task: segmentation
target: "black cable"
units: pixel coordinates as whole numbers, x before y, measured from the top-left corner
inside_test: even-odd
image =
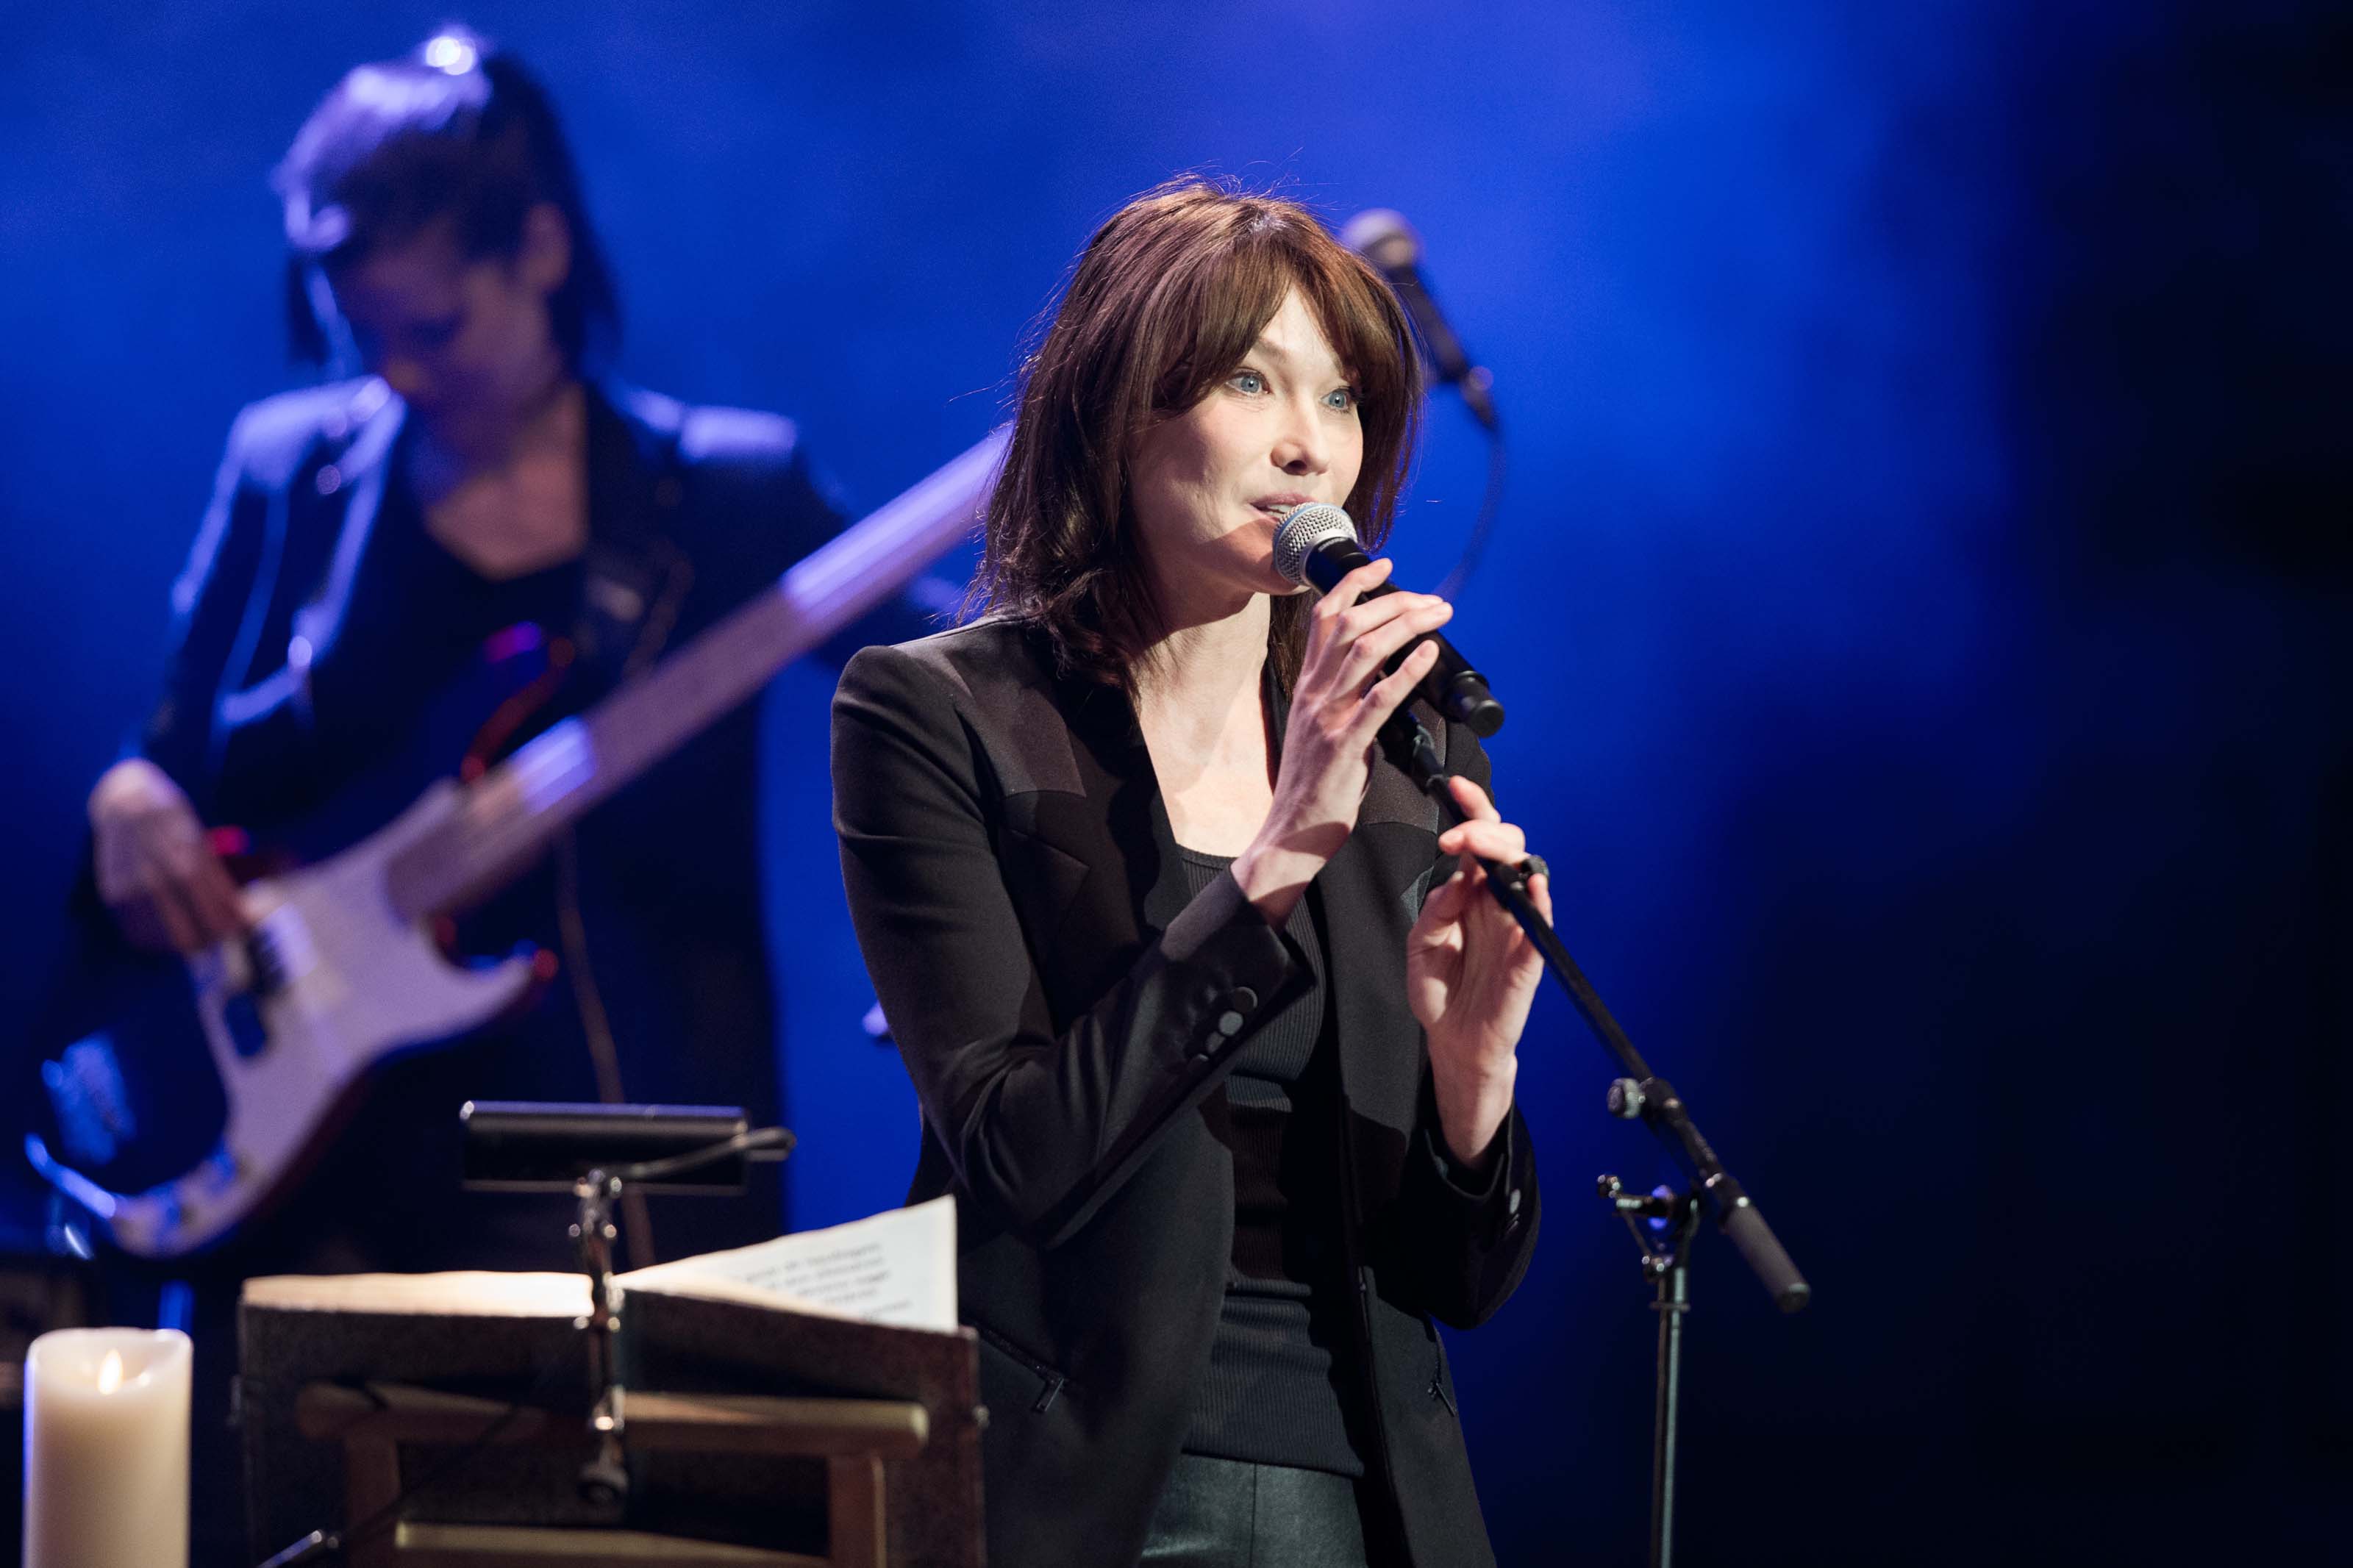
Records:
[[[1480,510],[1457,561],[1436,590],[1438,596],[1451,602],[1458,596],[1480,562],[1498,521],[1506,471],[1506,446],[1500,426],[1481,426],[1487,438],[1489,454],[1488,475]]]
[[[611,1179],[627,1184],[651,1183],[720,1161],[740,1152],[756,1152],[773,1149],[779,1151],[773,1158],[783,1159],[797,1146],[797,1137],[786,1128],[776,1126],[747,1131],[713,1144],[658,1160],[616,1168],[607,1173]]]

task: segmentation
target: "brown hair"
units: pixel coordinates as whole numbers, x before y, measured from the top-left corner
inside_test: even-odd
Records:
[[[1132,692],[1134,660],[1161,635],[1163,621],[1144,572],[1127,488],[1127,458],[1134,437],[1154,422],[1188,409],[1233,373],[1293,287],[1303,296],[1357,389],[1364,462],[1345,505],[1368,547],[1387,537],[1405,480],[1419,420],[1419,371],[1406,317],[1385,281],[1300,205],[1187,176],[1132,200],[1093,235],[1023,371],[1014,436],[985,520],[985,547],[968,602],[1044,631],[1063,670]],[[1285,689],[1295,680],[1305,641],[1306,601],[1295,595],[1273,600],[1268,650]]]
[[[344,329],[319,270],[356,263],[382,246],[401,244],[439,220],[451,221],[467,257],[512,256],[520,248],[528,211],[544,202],[562,212],[571,240],[571,269],[549,299],[552,331],[568,363],[577,369],[608,355],[618,335],[619,306],[613,279],[589,217],[567,142],[547,93],[519,61],[462,27],[448,25],[406,58],[360,66],[348,72],[307,119],[272,179],[283,200],[288,249],[284,298],[291,343],[297,357],[324,364],[335,357]]]

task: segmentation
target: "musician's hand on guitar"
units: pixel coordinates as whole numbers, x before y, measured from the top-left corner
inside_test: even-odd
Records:
[[[98,890],[132,943],[152,951],[193,953],[241,931],[247,923],[237,889],[187,797],[163,770],[141,757],[119,763],[101,776],[89,798],[88,812],[95,835],[95,869]]]

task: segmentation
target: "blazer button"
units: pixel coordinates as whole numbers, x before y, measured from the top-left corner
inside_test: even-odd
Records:
[[[1254,989],[1247,986],[1239,986],[1226,999],[1229,1007],[1246,1014],[1254,1010],[1260,1005],[1260,999]]]
[[[1229,1010],[1220,1015],[1216,1025],[1219,1033],[1223,1037],[1229,1038],[1239,1034],[1246,1022],[1241,1013]]]

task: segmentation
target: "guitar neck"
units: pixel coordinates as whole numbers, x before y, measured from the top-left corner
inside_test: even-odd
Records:
[[[557,724],[465,788],[455,815],[396,854],[387,868],[388,895],[403,919],[416,919],[471,902],[524,870],[559,832],[756,693],[777,671],[896,593],[973,528],[983,511],[1009,432],[998,430],[794,566],[778,582],[641,677],[629,681],[588,712]]]

